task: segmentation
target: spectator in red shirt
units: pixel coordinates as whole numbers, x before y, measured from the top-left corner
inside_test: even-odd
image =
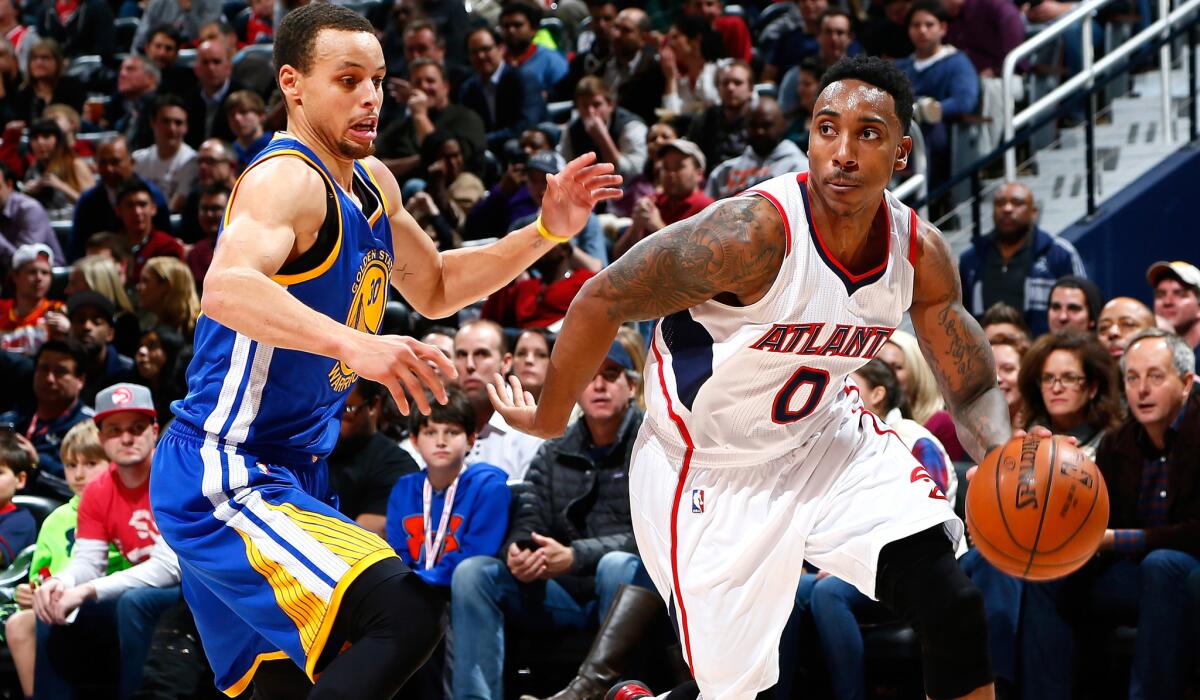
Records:
[[[69,683],[57,674],[48,646],[73,650],[59,655],[64,659],[75,659],[95,648],[96,639],[88,634],[115,616],[120,646],[120,673],[118,697],[127,698],[138,688],[153,628],[160,613],[180,601],[179,568],[174,554],[161,540],[149,503],[150,467],[159,430],[150,390],[133,384],[115,384],[97,395],[95,419],[110,468],[87,485],[79,505],[75,544],[69,565],[36,589],[33,606],[41,625],[55,626],[46,634],[38,634],[36,687],[39,697],[72,697]],[[135,566],[106,576],[109,546],[113,546]],[[68,619],[78,610],[79,621],[68,626]]]
[[[684,8],[687,13],[704,17],[711,22],[712,28],[721,35],[726,51],[727,57],[749,62],[752,58],[752,43],[750,33],[744,19],[740,16],[724,14],[724,0],[687,0]]]
[[[49,339],[65,339],[70,327],[61,302],[48,299],[54,261],[54,256],[48,245],[41,243],[21,245],[12,255],[12,279],[14,290],[14,299],[0,299],[0,349],[32,357],[43,342]]]
[[[701,190],[705,165],[705,157],[699,146],[692,141],[677,139],[658,147],[659,161],[658,178],[661,191],[653,197],[643,197],[634,207],[632,224],[613,246],[613,259],[617,258],[640,240],[666,226],[695,215],[715,201]]]
[[[150,258],[162,256],[173,257],[182,260],[184,256],[184,247],[178,239],[163,231],[154,229],[154,218],[158,211],[152,191],[142,179],[129,179],[118,188],[117,199],[117,213],[134,254],[133,267],[127,272],[130,279],[138,279],[142,268]]]

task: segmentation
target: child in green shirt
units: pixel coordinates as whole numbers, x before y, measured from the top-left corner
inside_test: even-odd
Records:
[[[71,428],[62,441],[60,451],[65,477],[74,495],[69,502],[54,510],[43,522],[39,531],[30,570],[30,583],[17,586],[15,598],[19,610],[11,614],[3,626],[24,695],[32,698],[36,648],[36,616],[32,610],[33,588],[65,567],[70,561],[80,497],[89,482],[109,468],[109,461],[100,442],[98,430],[92,420],[84,420]],[[110,544],[107,574],[122,570],[132,565]]]

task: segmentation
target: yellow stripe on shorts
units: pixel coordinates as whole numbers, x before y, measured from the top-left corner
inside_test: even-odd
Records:
[[[281,565],[265,556],[245,533],[236,530],[245,543],[247,558],[252,567],[268,581],[280,608],[294,624],[299,632],[302,648],[307,654],[316,640],[326,609],[326,603],[306,588],[289,572]]]
[[[353,565],[364,558],[382,549],[391,549],[387,542],[377,535],[357,525],[349,523],[339,518],[304,510],[290,503],[276,505],[264,502],[268,508],[282,513],[348,565]]]

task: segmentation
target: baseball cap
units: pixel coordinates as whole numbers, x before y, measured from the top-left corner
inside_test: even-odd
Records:
[[[34,261],[39,257],[45,257],[49,265],[54,266],[54,256],[50,247],[42,243],[24,244],[17,248],[12,257],[12,270],[16,271],[26,264]]]
[[[1186,261],[1159,261],[1149,267],[1147,273],[1147,280],[1152,287],[1157,286],[1164,276],[1170,276],[1175,278],[1183,284],[1191,287],[1195,290],[1200,291],[1200,269]]]
[[[114,325],[115,308],[111,300],[99,293],[92,290],[83,290],[71,294],[67,300],[67,316],[72,317],[77,309],[88,307],[94,307],[101,311],[110,325]]]
[[[636,371],[632,357],[630,355],[619,341],[614,340],[606,356],[606,359],[628,371]]]
[[[566,165],[565,161],[561,155],[554,151],[542,151],[535,154],[529,158],[526,164],[527,169],[531,169],[538,170],[547,174],[558,174]]]
[[[674,150],[695,160],[702,171],[706,169],[706,160],[703,152],[697,144],[689,140],[683,139],[676,139],[660,145],[658,153],[661,155],[664,150]]]
[[[128,411],[141,413],[157,421],[157,416],[150,390],[146,387],[139,385],[127,383],[118,383],[102,390],[96,395],[94,421],[98,426],[105,417],[113,414]]]

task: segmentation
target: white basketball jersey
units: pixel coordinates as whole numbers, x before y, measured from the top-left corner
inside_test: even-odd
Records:
[[[820,438],[837,420],[849,417],[861,404],[856,392],[847,388],[847,376],[874,357],[894,331],[911,302],[914,275],[913,254],[917,223],[916,213],[887,192],[883,196],[889,223],[888,255],[877,269],[852,275],[828,250],[808,211],[807,172],[771,178],[741,196],[761,196],[770,201],[782,215],[787,242],[782,265],[770,290],[756,303],[739,308],[712,300],[664,318],[657,324],[645,373],[647,404],[646,429],[655,431],[668,453],[697,467],[748,466],[803,448],[824,453],[835,447]]]

